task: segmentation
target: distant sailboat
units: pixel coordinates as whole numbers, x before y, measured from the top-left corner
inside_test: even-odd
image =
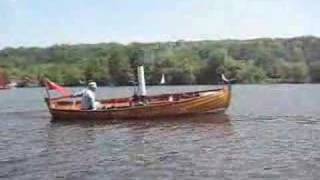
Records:
[[[0,90],[8,89],[10,88],[9,83],[9,81],[7,75],[4,70],[0,69]]]
[[[165,76],[162,72],[162,77],[160,83],[161,84],[165,84],[166,83]]]

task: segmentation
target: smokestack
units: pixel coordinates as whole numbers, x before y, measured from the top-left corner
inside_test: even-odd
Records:
[[[139,86],[138,95],[141,96],[146,96],[147,92],[146,91],[146,86],[144,74],[144,68],[143,66],[139,66],[137,67],[138,77],[138,86],[139,84],[138,88]]]

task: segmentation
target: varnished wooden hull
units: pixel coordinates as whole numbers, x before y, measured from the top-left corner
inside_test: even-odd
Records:
[[[228,85],[222,89],[218,90],[211,90],[199,92],[190,92],[187,94],[196,94],[196,96],[188,98],[184,98],[180,100],[173,101],[169,101],[158,103],[158,102],[145,105],[141,105],[120,107],[112,107],[107,109],[101,110],[92,111],[88,110],[80,110],[77,108],[73,108],[67,103],[64,103],[68,105],[61,106],[56,102],[47,101],[50,112],[54,120],[75,120],[79,119],[83,120],[100,119],[98,120],[119,119],[139,119],[167,117],[200,114],[211,113],[215,113],[222,112],[226,110],[230,103],[231,95],[231,89]],[[106,100],[106,104],[112,104],[115,100],[110,101]],[[159,98],[155,96],[151,98]],[[168,97],[171,95],[167,95]]]

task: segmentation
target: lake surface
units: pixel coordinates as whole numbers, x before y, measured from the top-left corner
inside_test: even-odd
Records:
[[[42,98],[44,93],[41,88],[27,89],[15,89],[8,91],[0,91],[0,179],[96,179],[239,179],[320,179],[320,85],[235,85],[233,89],[233,97],[231,105],[225,115],[215,115],[156,120],[130,121],[115,121],[105,122],[101,121],[75,122],[52,122]],[[163,87],[151,87],[147,90],[152,94],[208,89],[214,86],[167,86]],[[98,97],[119,97],[131,95],[132,87],[117,87],[113,88],[99,88]]]

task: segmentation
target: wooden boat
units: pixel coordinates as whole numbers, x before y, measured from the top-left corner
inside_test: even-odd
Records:
[[[0,67],[0,90],[6,90],[11,88],[9,85],[9,81],[7,75],[4,70],[3,71]]]
[[[0,87],[0,90],[5,90],[10,89],[10,87]]]
[[[104,120],[113,119],[140,119],[188,115],[224,112],[230,104],[231,96],[231,85],[227,84],[222,88],[203,91],[188,92],[172,94],[166,94],[151,96],[144,96],[144,103],[139,102],[133,97],[101,100],[100,102],[105,108],[97,110],[80,110],[80,101],[74,101],[70,99],[60,98],[45,99],[50,112],[54,120],[72,120],[83,119],[87,120],[94,119]]]
[[[225,83],[223,88],[200,91],[169,94],[163,94],[159,95],[147,96],[145,84],[144,71],[143,66],[139,66],[137,69],[138,81],[138,85],[135,90],[134,96],[132,97],[113,99],[100,100],[102,107],[97,110],[83,110],[80,106],[82,101],[69,98],[71,93],[62,87],[48,80],[45,81],[46,88],[48,96],[45,100],[53,119],[58,120],[97,119],[101,120],[114,119],[141,119],[188,115],[222,112],[226,110],[230,103],[231,97],[231,84],[222,74],[222,79]],[[65,97],[50,98],[49,90],[55,90]]]

